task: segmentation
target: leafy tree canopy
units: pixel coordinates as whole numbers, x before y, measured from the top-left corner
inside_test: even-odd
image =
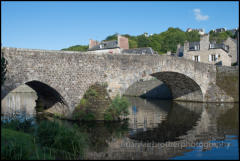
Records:
[[[232,32],[228,31],[223,32],[219,32],[217,33],[213,31],[210,31],[209,35],[210,34],[209,38],[211,42],[212,41],[215,41],[217,43],[221,43],[226,40],[227,40],[228,37],[230,37],[234,39],[235,37],[236,39],[236,35],[233,35]]]
[[[68,51],[87,51],[88,49],[88,45],[74,45],[76,46],[72,46],[68,48],[61,49],[61,50]]]
[[[151,47],[160,54],[166,53],[167,51],[176,52],[177,46],[179,44],[183,45],[185,40],[191,42],[200,41],[200,35],[197,31],[185,32],[178,28],[169,27],[168,30],[158,34],[154,34],[149,36],[148,37],[143,34],[136,36],[132,36],[128,34],[121,35],[127,37],[129,42],[129,47],[130,49],[134,48]],[[234,35],[229,31],[218,33],[214,33],[212,30],[210,33],[210,41],[211,41],[215,40],[218,44],[225,40],[230,36],[230,37],[234,38],[235,35]],[[89,46],[80,45],[76,45],[63,50],[85,51],[87,51],[88,47]],[[114,34],[106,37],[104,41],[118,40],[117,39],[117,37],[118,33]]]
[[[5,80],[5,77],[7,70],[6,71],[7,62],[2,53],[1,54],[1,84],[2,86]]]

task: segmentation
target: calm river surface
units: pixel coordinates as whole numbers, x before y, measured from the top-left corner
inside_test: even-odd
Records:
[[[156,100],[148,100],[137,97],[127,97],[131,104],[129,107],[130,114],[126,120],[120,123],[93,122],[83,123],[58,120],[71,126],[76,123],[80,127],[81,131],[87,133],[90,141],[85,153],[84,159],[178,159],[230,159],[239,159],[239,149],[238,145],[239,127],[239,103],[201,103],[179,102]],[[26,97],[26,99],[30,99],[32,97]],[[27,100],[21,102],[28,102]]]
[[[222,104],[213,104],[193,103],[153,100],[149,100],[133,97],[127,97],[132,104],[129,108],[130,114],[129,119],[127,122],[119,124],[107,124],[100,123],[88,126],[89,136],[92,137],[92,146],[88,151],[85,156],[86,159],[239,159],[239,152],[238,141],[239,131],[239,115],[238,117],[239,104],[228,103]]]

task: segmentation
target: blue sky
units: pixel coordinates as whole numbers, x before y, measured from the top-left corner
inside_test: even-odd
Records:
[[[108,36],[117,33],[122,34],[139,35],[145,32],[152,33],[160,33],[167,30],[170,27],[177,27],[185,31],[188,28],[204,28],[207,33],[212,29],[224,27],[231,29],[239,27],[239,1],[226,2],[222,1],[216,2],[205,1],[193,2],[168,1],[164,2],[159,1],[145,2],[129,2],[80,2],[75,1],[69,2],[60,1],[58,2],[27,2],[1,2],[1,34],[2,46],[22,48],[45,49],[59,50],[74,45],[88,45],[90,38],[100,41],[104,39]]]

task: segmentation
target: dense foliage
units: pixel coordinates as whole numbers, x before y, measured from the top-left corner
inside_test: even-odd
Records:
[[[6,69],[7,62],[2,53],[1,54],[1,85],[3,85],[5,79]]]
[[[80,102],[76,107],[73,113],[73,118],[77,120],[85,121],[102,120],[103,120],[103,116],[102,114],[105,109],[105,108],[109,106],[111,102],[111,100],[108,94],[106,89],[107,85],[105,84],[96,83],[89,87],[89,88],[85,93],[83,97],[80,101]]]
[[[154,34],[149,36],[145,36],[144,34],[136,36],[133,36],[126,34],[121,35],[124,36],[128,38],[129,43],[129,47],[130,49],[134,48],[151,47],[160,54],[165,53],[168,51],[176,52],[177,46],[179,43],[183,45],[183,44],[185,40],[192,41],[199,41],[200,39],[200,35],[195,31],[189,32],[185,32],[179,29],[180,28],[175,28],[170,27],[168,30],[159,34]],[[78,45],[65,49],[61,49],[64,50],[87,51],[87,46],[84,46]],[[103,41],[117,40],[117,36],[118,34],[117,33],[106,37],[107,38]]]
[[[109,121],[115,121],[120,120],[122,116],[126,116],[129,114],[128,109],[129,104],[128,100],[124,97],[116,96],[112,101],[110,98],[108,94],[106,89],[107,85],[105,84],[101,84],[97,83],[93,85],[89,87],[89,88],[85,93],[79,104],[76,107],[73,113],[73,118],[77,120],[86,121],[102,120]]]
[[[124,97],[120,97],[118,94],[112,101],[111,105],[107,108],[104,114],[104,120],[107,121],[120,120],[122,116],[123,116],[123,117],[128,115],[129,113],[128,108],[129,104],[128,100]]]
[[[87,51],[88,49],[88,45],[74,45],[76,46],[72,46],[68,48],[61,49],[61,50],[68,51]]]
[[[54,160],[63,159],[80,159],[83,155],[84,150],[87,146],[88,139],[86,134],[80,132],[77,126],[71,127],[60,123],[56,121],[48,121],[44,120],[37,126],[32,122],[33,120],[26,120],[21,121],[18,119],[12,119],[12,120],[1,122],[1,160],[24,160],[22,159],[31,160],[35,160],[56,159]]]
[[[167,51],[176,52],[177,46],[179,43],[183,45],[185,41],[193,42],[198,41],[200,41],[200,35],[197,31],[185,32],[178,28],[169,27],[168,30],[158,34],[154,34],[149,36],[145,36],[144,34],[136,36],[133,36],[126,34],[121,35],[124,36],[128,38],[129,43],[129,47],[130,49],[134,48],[151,47],[160,54],[166,53]],[[218,33],[210,32],[210,40],[216,40],[217,43],[221,42],[229,37],[235,38],[237,36],[232,34],[229,30],[225,32]],[[68,50],[85,51],[87,50],[87,46],[85,46],[77,45],[64,50]],[[115,34],[107,36],[104,41],[117,40],[117,33],[115,33]]]
[[[221,32],[215,33],[217,32],[210,31],[209,35],[210,33],[209,39],[211,42],[214,41],[217,43],[221,43],[226,40],[227,40],[228,37],[234,38],[237,37],[230,32],[230,31]]]

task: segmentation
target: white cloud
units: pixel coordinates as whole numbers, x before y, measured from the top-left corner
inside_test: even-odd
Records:
[[[194,10],[195,19],[198,21],[203,21],[208,20],[209,16],[207,15],[203,15],[201,14],[201,10],[199,9],[194,9],[193,12]]]

